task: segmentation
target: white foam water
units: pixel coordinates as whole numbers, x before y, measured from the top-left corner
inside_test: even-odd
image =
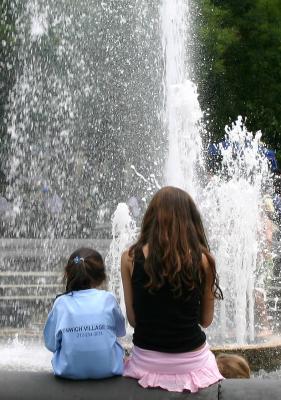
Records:
[[[5,345],[0,344],[0,369],[20,371],[33,371],[37,372],[44,371],[52,371],[51,364],[52,353],[44,348],[43,344],[37,343],[31,343],[19,340],[16,334],[15,339],[11,340],[4,344]]]
[[[108,287],[116,296],[120,304],[121,309],[124,315],[126,315],[123,288],[121,278],[121,272],[120,265],[122,253],[131,245],[136,237],[137,230],[135,221],[131,215],[128,207],[126,203],[119,203],[112,217],[112,239],[108,253],[106,257],[105,262],[109,269],[109,278]]]

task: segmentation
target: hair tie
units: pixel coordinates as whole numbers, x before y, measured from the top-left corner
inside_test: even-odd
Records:
[[[84,262],[84,258],[80,257],[81,256],[76,256],[73,260],[73,261],[75,264],[79,264],[81,260],[82,261]]]

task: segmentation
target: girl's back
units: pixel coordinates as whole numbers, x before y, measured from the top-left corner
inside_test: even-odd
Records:
[[[136,322],[133,339],[134,344],[144,349],[153,350],[171,353],[177,353],[190,351],[199,347],[205,343],[206,337],[199,325],[200,309],[200,290],[196,288],[186,292],[185,296],[176,297],[173,292],[171,285],[167,282],[159,289],[153,292],[149,291],[146,287],[149,279],[144,269],[145,258],[142,252],[135,256],[133,268],[132,279],[133,296],[134,300],[133,304]]]
[[[110,293],[102,290],[92,289],[73,292],[59,297],[56,301],[45,327],[44,334],[46,347],[55,353],[52,363],[54,369],[55,375],[76,379],[101,378],[118,374],[122,374],[123,367],[122,363],[123,349],[116,340],[116,336],[124,336],[124,324],[114,296]]]

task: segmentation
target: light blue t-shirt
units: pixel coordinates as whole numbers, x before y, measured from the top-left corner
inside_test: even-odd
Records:
[[[125,335],[125,321],[121,311],[113,294],[104,290],[92,289],[76,291],[60,296],[56,299],[47,320],[44,330],[44,338],[46,347],[55,354],[52,359],[52,364],[55,375],[73,379],[95,379],[108,377],[116,375],[122,375],[123,369],[123,358],[124,352],[122,346],[118,343],[117,338]]]

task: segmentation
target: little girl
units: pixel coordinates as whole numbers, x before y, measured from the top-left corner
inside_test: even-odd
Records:
[[[128,322],[134,327],[132,356],[125,364],[123,375],[138,379],[139,384],[144,387],[160,387],[167,390],[180,392],[184,390],[195,392],[223,379],[218,369],[215,358],[206,341],[206,336],[200,327],[207,328],[213,320],[215,298],[222,299],[222,293],[219,287],[214,260],[210,253],[199,213],[191,197],[184,191],[174,187],[164,187],[154,195],[143,218],[139,239],[129,250],[122,255],[121,269]]]
[[[88,248],[81,248],[71,255],[65,268],[64,280],[66,284],[66,292],[58,296],[48,317],[44,330],[44,338],[46,347],[54,353],[52,364],[55,375],[72,379],[95,379],[108,377],[116,375],[122,375],[123,369],[123,349],[116,339],[125,335],[125,320],[113,294],[106,291],[97,289],[106,279],[104,263],[100,253]]]
[[[224,377],[228,379],[250,379],[251,373],[250,367],[246,359],[242,356],[235,354],[220,353],[216,357],[217,364],[220,372]]]

